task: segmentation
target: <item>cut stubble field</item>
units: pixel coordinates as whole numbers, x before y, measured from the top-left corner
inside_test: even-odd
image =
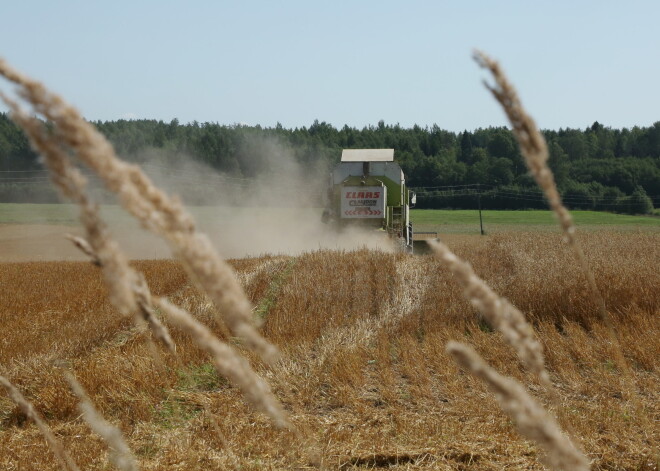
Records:
[[[309,464],[309,449],[315,449],[324,465],[332,469],[392,467],[396,469],[499,469],[509,466],[541,470],[535,446],[521,438],[482,383],[461,373],[443,348],[448,340],[467,340],[498,370],[522,381],[553,407],[534,376],[524,371],[500,335],[491,331],[462,295],[451,276],[434,257],[398,255],[364,250],[355,252],[319,251],[296,256],[267,256],[232,260],[232,265],[263,323],[263,334],[283,351],[283,359],[269,367],[244,350],[254,367],[267,379],[305,438],[278,429],[243,403],[240,392],[216,374],[207,356],[186,335],[173,331],[177,356],[152,343],[150,332],[136,327],[109,304],[99,269],[85,262],[1,263],[3,294],[0,304],[0,363],[6,375],[30,398],[83,469],[105,469],[107,450],[79,418],[76,397],[70,393],[58,366],[65,365],[75,373],[105,417],[120,426],[143,469],[302,469]],[[644,428],[640,413],[653,420],[660,415],[658,359],[660,236],[656,233],[595,232],[579,237],[593,266],[634,379],[634,391],[642,408],[637,408],[615,360],[615,353],[592,301],[585,294],[585,281],[559,234],[534,232],[451,239],[452,249],[474,265],[479,275],[529,316],[545,349],[552,380],[561,396],[561,408],[553,411],[593,462],[592,469],[653,469],[652,445],[660,439],[657,429]],[[37,430],[8,399],[0,397],[0,466],[4,469],[57,469]],[[217,324],[209,300],[195,289],[178,263],[169,260],[132,262],[144,274],[155,295],[164,295],[187,308],[223,339],[243,348]]]

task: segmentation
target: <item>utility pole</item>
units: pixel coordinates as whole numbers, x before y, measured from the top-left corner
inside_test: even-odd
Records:
[[[480,231],[481,235],[484,235],[483,225],[482,216],[481,201],[481,197],[480,184],[477,184],[478,200],[478,205],[480,224]]]

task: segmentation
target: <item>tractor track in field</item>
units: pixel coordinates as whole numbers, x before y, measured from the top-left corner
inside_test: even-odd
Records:
[[[369,344],[382,330],[394,327],[403,319],[415,311],[420,305],[424,295],[426,287],[424,283],[425,266],[419,263],[419,259],[412,256],[405,256],[397,259],[396,278],[394,284],[394,294],[382,305],[377,317],[364,317],[351,324],[331,330],[321,336],[310,351],[310,360],[319,365],[324,364],[330,356],[336,355],[338,351],[350,352],[356,349]]]

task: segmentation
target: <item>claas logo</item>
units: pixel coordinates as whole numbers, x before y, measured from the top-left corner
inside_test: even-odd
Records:
[[[373,192],[369,191],[365,192],[347,191],[345,195],[345,199],[376,199],[380,198],[381,192],[379,191]]]

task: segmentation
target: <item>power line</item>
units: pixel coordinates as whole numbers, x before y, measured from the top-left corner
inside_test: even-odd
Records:
[[[443,189],[471,187],[477,187],[486,188],[490,187],[489,185],[477,184],[460,184],[458,185],[452,185],[434,186],[414,187],[410,187],[411,190],[416,190],[437,189]]]
[[[300,190],[319,191],[319,186],[314,184],[303,184],[293,181],[289,183],[275,179],[263,180],[229,176],[211,173],[206,175],[188,171],[183,171],[173,175],[168,175],[166,181],[171,184],[193,185],[207,189],[222,190],[245,191],[256,185],[266,191],[284,195]],[[447,198],[471,196],[477,196],[485,198],[501,198],[539,203],[545,202],[545,196],[541,191],[527,188],[513,189],[504,187],[500,188],[488,185],[472,184],[443,185],[409,188],[422,198]],[[617,196],[613,195],[593,196],[567,193],[562,196],[562,200],[568,204],[579,205],[605,206],[610,207],[632,203],[632,195]],[[20,174],[16,176],[10,175],[0,175],[0,184],[28,185],[33,184],[47,184],[50,180],[47,169],[38,171],[0,171],[4,174]],[[83,173],[95,185],[100,184],[100,178],[88,171]],[[660,195],[647,195],[655,207],[660,205]],[[26,176],[21,176],[25,173],[35,173],[38,175]],[[160,180],[159,176],[151,175],[156,181]],[[168,167],[158,166],[164,170]]]

